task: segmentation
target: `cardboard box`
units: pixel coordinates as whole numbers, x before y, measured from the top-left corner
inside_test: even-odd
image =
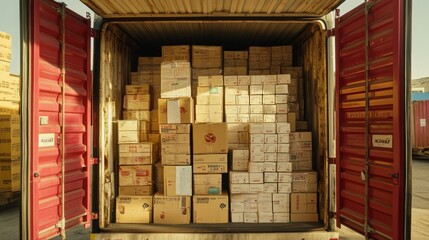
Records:
[[[218,195],[222,193],[222,175],[220,174],[194,174],[194,194],[197,195]]]
[[[240,184],[230,183],[230,193],[233,194],[239,194],[250,193],[250,184]]]
[[[145,110],[139,111],[128,111],[124,110],[123,112],[123,116],[124,120],[140,120],[149,121],[151,120],[151,116],[150,111],[143,111]]]
[[[275,103],[278,104],[287,104],[288,102],[288,95],[276,95],[275,98]]]
[[[263,170],[265,172],[276,172],[277,166],[277,162],[264,162],[263,165],[264,165]]]
[[[248,73],[248,69],[247,66],[237,66],[231,67],[225,66],[223,70],[225,76],[232,75],[246,75]],[[239,61],[241,62],[236,62],[233,64],[238,65],[243,65],[247,62],[243,61]]]
[[[256,172],[263,173],[264,171],[264,162],[249,162],[249,172],[251,173]]]
[[[260,184],[264,182],[264,176],[262,172],[249,172],[249,182],[253,184]]]
[[[274,153],[278,152],[278,145],[276,144],[264,144],[264,152],[267,153]]]
[[[251,86],[250,84],[249,91],[250,95],[262,95],[263,93],[263,85],[260,84],[256,85],[254,85],[253,82]],[[253,77],[252,75],[251,77]]]
[[[281,183],[291,183],[292,181],[292,173],[284,172],[279,172],[278,175],[278,182]]]
[[[158,115],[159,113],[158,119],[159,123],[179,123],[184,124],[189,123],[193,123],[194,117],[194,103],[192,98],[174,98],[172,99],[158,99]]]
[[[190,154],[179,154],[175,153],[177,154],[162,154],[161,157],[161,163],[166,166],[183,165],[190,165],[192,161],[191,156]]]
[[[273,195],[272,193],[273,207],[273,212],[276,213],[281,213],[279,212],[285,213],[289,213],[290,211],[290,194],[286,193],[274,193]]]
[[[279,161],[281,162],[277,162],[277,172],[292,172],[292,163],[290,162]]]
[[[273,215],[273,222],[276,223],[289,223],[290,221],[290,213],[278,213],[274,212]]]
[[[19,160],[12,160],[14,161],[6,160],[1,160],[0,163],[0,191],[19,191],[21,186],[21,161]]]
[[[312,149],[312,145],[311,141],[303,142],[305,141],[297,142],[291,141],[289,145],[290,145],[290,150],[293,151],[311,151]]]
[[[278,193],[291,193],[292,191],[292,183],[290,182],[284,182],[280,183],[279,181],[278,186]]]
[[[228,223],[229,219],[229,201],[227,192],[222,194],[218,196],[208,195],[193,195],[193,223]]]
[[[19,160],[21,157],[21,139],[20,120],[20,116],[15,114],[0,114],[0,160]],[[50,146],[54,146],[55,142],[55,138],[54,134],[39,134],[39,147]]]
[[[277,183],[278,181],[278,173],[276,172],[265,172],[264,175],[264,183]]]
[[[308,160],[303,160],[305,161],[295,161],[291,162],[292,164],[292,171],[308,171],[312,170],[312,161]]]
[[[310,132],[292,132],[294,133],[290,133],[290,140],[294,142],[311,142],[312,140],[312,133]]]
[[[294,213],[290,214],[290,222],[318,222],[318,215],[317,213],[305,214],[299,214]]]
[[[275,105],[263,105],[263,113],[266,114],[276,114],[277,112],[277,106]],[[274,120],[275,122],[275,118],[274,116]]]
[[[140,140],[140,131],[118,131],[118,142],[119,144],[128,143],[138,143]]]
[[[301,172],[293,172],[292,175],[292,192],[317,192],[317,172],[311,171],[303,171]]]
[[[191,206],[191,196],[165,196],[161,193],[157,193],[154,197],[153,206],[154,211],[153,215],[153,219],[155,224],[190,224]]]
[[[290,197],[291,197],[291,213],[317,213],[317,193],[292,193]]]
[[[230,183],[236,184],[243,183],[241,184],[248,183],[249,183],[249,174],[250,173],[246,172],[230,171],[229,174]]]
[[[152,195],[153,193],[153,186],[120,186],[119,189],[119,195],[135,196]]]
[[[135,165],[131,166],[119,166],[119,186],[129,186],[152,185],[153,180],[152,179],[152,165]]]
[[[250,77],[249,75],[238,75],[237,78],[237,85],[240,86],[249,86],[251,82]]]
[[[152,223],[152,210],[153,196],[121,196],[121,195],[116,198],[116,223]]]
[[[199,77],[202,76],[210,76],[223,75],[222,70],[222,68],[193,68],[192,71],[192,78],[193,82],[197,82]]]
[[[264,193],[264,184],[249,184],[249,193]]]
[[[191,130],[191,124],[160,124],[160,132],[161,134],[168,133],[185,134],[185,133],[190,134]]]
[[[263,105],[250,105],[250,113],[253,114],[262,114],[263,112]]]
[[[191,70],[189,62],[179,61],[174,61],[172,62],[163,62],[161,65],[161,98],[170,98],[191,97]]]
[[[198,86],[201,87],[212,87],[210,88],[217,87],[221,87],[221,90],[224,85],[224,79],[223,75],[217,75],[215,76],[199,76],[198,79]]]
[[[190,46],[188,45],[178,45],[176,46],[162,46],[162,60],[163,62],[168,61],[182,60],[190,62]]]
[[[5,32],[1,32],[0,30],[0,61],[3,61],[9,63],[11,62],[11,56],[12,48],[11,50],[12,39],[11,35]]]
[[[224,51],[224,60],[229,59],[248,59],[248,51]]]
[[[289,123],[277,123],[276,133],[280,134],[285,133],[289,133],[291,132],[291,128]]]
[[[246,212],[242,215],[244,215],[244,223],[258,223],[258,214],[256,213],[252,213],[254,212],[250,213]]]
[[[286,144],[290,143],[290,138],[289,134],[277,134],[278,139],[278,143],[282,144]]]
[[[167,196],[192,196],[192,166],[164,166],[164,194]]]
[[[227,167],[228,165],[228,158],[227,154],[197,154],[199,155],[194,154],[193,157],[193,165],[194,173],[227,173],[228,171]]]
[[[190,144],[184,143],[179,144],[177,143],[164,143],[162,144],[161,145],[161,156],[164,155],[169,155],[176,154],[187,155],[191,154],[191,148]]]
[[[205,124],[195,124],[193,127],[193,150],[194,154],[219,153],[228,153],[228,140],[227,127],[226,123],[207,123]]]
[[[312,159],[312,152],[310,151],[290,151],[290,161],[311,161]]]
[[[123,108],[127,110],[144,110],[148,111],[150,110],[151,98],[149,94],[142,94],[140,95],[125,95],[124,97],[124,101]]]
[[[248,168],[249,160],[243,159],[232,159],[231,162],[230,166],[229,166],[231,171],[248,171]]]
[[[148,84],[141,84],[139,85],[126,85],[125,88],[125,93],[128,95],[135,95],[137,94],[146,95],[150,94],[150,85]]]
[[[231,222],[234,223],[243,223],[244,221],[244,213],[242,212],[231,212]]]
[[[195,68],[222,68],[222,47],[220,46],[199,46],[193,45],[192,48],[192,67]]]
[[[277,153],[269,152],[271,153],[264,153],[264,162],[277,162]]]
[[[264,187],[263,192],[266,193],[277,193],[278,191],[278,187],[277,183],[264,183],[263,185]]]
[[[238,77],[236,76],[224,76],[224,86],[236,86],[238,83]]]
[[[253,134],[254,133],[261,133],[265,134],[272,133],[276,133],[276,124],[274,123],[250,123],[249,126],[249,133]]]
[[[138,60],[139,65],[160,65],[162,61],[162,58],[160,57],[139,57]]]
[[[119,147],[119,165],[143,165],[152,164],[154,161],[153,143],[149,142],[144,142],[146,143],[126,144],[120,144]]]
[[[273,223],[273,213],[265,212],[261,212],[259,213],[258,214],[258,222],[261,223]]]
[[[249,122],[254,123],[260,123],[264,122],[264,115],[262,114],[249,114]]]

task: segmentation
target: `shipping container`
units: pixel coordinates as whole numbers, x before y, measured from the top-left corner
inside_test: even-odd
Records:
[[[66,234],[64,230],[80,224],[94,229],[91,239],[216,239],[221,232],[223,238],[264,239],[338,239],[336,227],[347,226],[371,239],[410,239],[410,150],[409,137],[411,0],[382,0],[366,1],[348,13],[342,14],[335,10],[344,0],[307,1],[275,0],[262,1],[220,0],[207,1],[203,0],[186,1],[80,0],[101,16],[95,23],[95,29],[91,29],[91,19],[82,17],[67,9],[65,5],[49,0],[29,0],[21,3],[22,47],[22,146],[23,184],[22,239],[44,239]],[[252,46],[294,45],[293,65],[303,67],[304,107],[299,115],[307,120],[308,130],[312,132],[313,152],[312,164],[318,175],[318,223],[292,223],[250,224],[232,223],[172,225],[115,223],[115,202],[118,187],[117,164],[118,149],[115,122],[120,119],[125,85],[130,83],[130,72],[138,67],[138,56],[160,56],[162,46],[183,44],[223,46],[224,50],[242,50]],[[90,38],[94,38],[93,75],[90,70]]]
[[[429,121],[429,99],[424,101],[413,101],[411,105],[412,109],[411,136],[412,148],[414,156],[415,155],[424,157],[429,158],[429,125],[428,127]]]

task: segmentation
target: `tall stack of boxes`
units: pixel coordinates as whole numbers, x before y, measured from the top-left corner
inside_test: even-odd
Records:
[[[116,200],[117,207],[116,220],[119,223],[152,223],[153,170],[154,156],[155,156],[153,143],[147,141],[147,134],[149,131],[149,122],[138,120],[118,120],[119,164],[119,195]]]
[[[19,77],[10,74],[11,52],[11,35],[4,32],[0,32],[0,192],[15,192],[20,190],[21,169],[20,128],[20,118],[19,114],[20,96],[20,82]]]
[[[197,96],[196,113],[196,123],[221,122],[223,122],[224,112],[223,113],[224,108],[223,101],[224,103],[223,84],[223,77],[221,74],[216,76],[200,76],[198,80]]]
[[[290,128],[288,123],[249,123],[250,152],[250,161],[248,164],[248,171],[230,171],[231,214],[233,222],[258,223],[279,222],[289,222],[289,206],[291,187],[291,176],[292,166],[289,160],[289,138]]]
[[[20,190],[21,168],[21,156],[20,141],[21,137],[20,126],[20,116],[16,114],[10,114],[6,113],[4,114],[0,114],[0,192],[15,192]]]
[[[253,46],[249,47],[249,75],[266,75],[270,74],[271,62],[271,47],[264,47]]]
[[[213,76],[222,75],[222,46],[203,46],[193,45],[192,48],[192,97],[195,99],[198,92],[197,90],[199,77],[204,76]]]
[[[224,51],[223,74],[226,76],[248,75],[248,51]]]
[[[293,173],[292,174],[292,183],[291,206],[291,222],[313,222],[318,221],[317,206],[317,173],[311,170],[312,168],[312,147],[311,132],[295,132],[290,134],[290,160],[292,164]]]
[[[228,173],[228,160],[227,125],[224,123],[202,123],[193,125],[193,156],[194,186],[195,194],[193,197],[193,223],[228,223],[229,219],[229,200],[228,193],[222,190],[222,174]]]
[[[175,46],[167,49],[179,48],[179,57],[175,58],[175,52],[171,53],[163,53],[163,58],[175,61],[162,62],[161,67],[161,97],[158,101],[158,118],[160,134],[161,149],[160,153],[161,157],[161,166],[156,171],[163,174],[158,174],[157,179],[158,183],[162,181],[161,187],[154,197],[154,223],[163,224],[190,224],[191,214],[192,176],[191,125],[194,120],[194,104],[191,95],[191,70],[189,61],[182,61],[188,59],[186,52],[187,47]]]
[[[282,68],[287,67],[291,67],[292,65],[292,46],[288,45],[284,45],[286,46],[275,46],[271,47],[271,63],[270,74],[278,74],[282,73]]]

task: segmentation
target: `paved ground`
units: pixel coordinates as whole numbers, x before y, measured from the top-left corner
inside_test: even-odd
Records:
[[[413,201],[412,224],[412,240],[420,240],[429,239],[429,160],[413,160]],[[16,240],[19,239],[19,206],[18,203],[10,206],[0,208],[0,239]],[[75,240],[88,239],[89,234],[89,230],[79,226],[78,228],[72,229],[67,232],[67,239]],[[344,227],[340,231],[340,240],[359,240],[364,238]],[[58,236],[55,240],[60,240]]]

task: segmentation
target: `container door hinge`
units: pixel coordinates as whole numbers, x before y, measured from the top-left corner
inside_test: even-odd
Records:
[[[337,213],[332,211],[328,213],[328,217],[331,218],[335,218],[336,214]]]
[[[328,37],[334,37],[335,35],[335,28],[327,30],[326,31],[326,37],[330,38]]]
[[[399,185],[399,173],[397,172],[392,174],[391,173],[393,184],[395,185]]]
[[[91,165],[95,165],[98,164],[98,158],[91,158]]]
[[[95,39],[99,38],[99,30],[94,28],[93,28],[92,27],[90,31],[92,39],[93,38],[97,38]]]
[[[98,212],[92,212],[91,215],[91,219],[98,219]]]

